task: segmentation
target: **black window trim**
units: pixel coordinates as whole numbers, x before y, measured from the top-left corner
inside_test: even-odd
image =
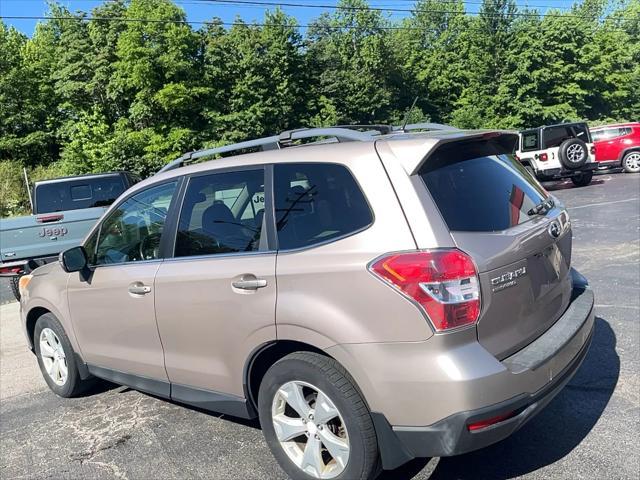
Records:
[[[275,220],[273,202],[273,164],[251,164],[205,170],[184,175],[182,187],[179,193],[179,203],[172,217],[171,228],[162,231],[167,233],[166,249],[160,251],[165,254],[164,259],[168,261],[188,261],[200,259],[219,258],[238,256],[251,256],[269,254],[274,254],[277,250],[274,236]],[[248,170],[263,170],[264,174],[265,214],[263,222],[267,236],[267,245],[266,249],[247,252],[232,252],[185,256],[175,256],[175,247],[177,238],[179,219],[183,206],[188,186],[191,179],[210,175],[244,171]]]
[[[92,271],[98,268],[113,267],[117,267],[129,265],[138,265],[162,262],[167,257],[165,256],[168,240],[168,236],[169,228],[173,226],[176,206],[179,195],[183,193],[185,181],[183,177],[174,177],[152,184],[138,190],[129,193],[125,196],[116,204],[114,203],[105,214],[84,239],[82,246],[85,247],[87,241],[97,232],[96,251],[100,240],[101,230],[104,222],[110,217],[111,213],[132,197],[147,190],[172,183],[177,183],[169,207],[164,227],[161,235],[159,255],[156,259],[132,261],[95,265],[89,263],[88,268]]]
[[[163,232],[163,240],[165,233],[171,240],[167,240],[166,249],[160,251],[165,253],[164,261],[189,261],[203,259],[274,254],[299,252],[319,247],[357,235],[369,229],[374,225],[376,220],[375,213],[357,177],[347,165],[339,162],[303,161],[286,161],[285,162],[231,166],[232,167],[214,168],[184,175],[183,184],[178,196],[179,205],[172,217],[172,221],[170,230],[168,221]],[[258,170],[263,168],[265,173],[265,226],[267,237],[267,249],[248,252],[235,252],[175,257],[175,246],[179,216],[182,209],[188,183],[191,178],[219,173],[235,172],[245,170]],[[365,201],[371,216],[371,222],[357,230],[309,245],[290,249],[280,249],[277,240],[275,207],[274,198],[274,177],[275,165],[292,165],[290,164],[313,165],[335,165],[345,168],[354,181]]]
[[[542,143],[541,142],[542,138],[541,129],[531,129],[529,130],[522,131],[520,136],[521,148],[520,147],[521,152],[531,152],[538,151],[542,149],[541,147]],[[537,137],[537,144],[535,148],[526,148],[524,143],[524,139],[525,135],[533,134],[531,133],[535,133]]]
[[[280,249],[277,244],[277,250],[278,254],[283,253],[295,253],[308,250],[336,242],[345,239],[363,232],[372,227],[375,223],[375,213],[369,201],[356,176],[350,168],[345,164],[337,162],[309,161],[291,161],[287,162],[280,162],[276,165],[328,165],[339,166],[347,170],[363,197],[370,213],[371,217],[371,222],[361,228],[345,234],[305,246],[287,249]],[[271,206],[274,210],[273,215],[273,221],[272,228],[277,240],[277,235],[275,217],[275,202]],[[273,187],[273,182],[271,186]]]

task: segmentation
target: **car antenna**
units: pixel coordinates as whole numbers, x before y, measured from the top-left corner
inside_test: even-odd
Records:
[[[411,114],[419,98],[420,97],[416,96],[411,106],[408,110],[405,116],[405,118],[402,125],[401,131],[404,131],[409,121],[410,117]]]

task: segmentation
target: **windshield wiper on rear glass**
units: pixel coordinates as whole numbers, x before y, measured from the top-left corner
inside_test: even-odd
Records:
[[[527,213],[529,216],[540,215],[544,215],[552,209],[554,208],[555,204],[552,198],[549,197],[529,210]]]

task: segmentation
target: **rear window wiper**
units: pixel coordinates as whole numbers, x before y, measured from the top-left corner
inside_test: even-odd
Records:
[[[552,198],[548,198],[543,201],[532,208],[527,212],[528,216],[540,215],[544,215],[552,209],[554,208],[555,204]]]

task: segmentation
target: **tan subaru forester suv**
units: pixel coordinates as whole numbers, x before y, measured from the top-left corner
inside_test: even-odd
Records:
[[[421,125],[404,127],[302,129],[254,141],[186,154],[149,179],[135,185],[113,204],[80,246],[61,253],[60,261],[43,266],[21,280],[21,311],[26,336],[50,389],[64,398],[79,394],[96,377],[189,405],[242,418],[259,418],[268,446],[285,472],[295,479],[368,479],[417,457],[450,456],[481,448],[509,436],[541,410],[573,376],[587,353],[593,329],[593,294],[585,279],[571,268],[572,232],[568,213],[512,158],[518,134],[498,131],[462,131],[440,126]],[[222,154],[223,158],[198,163],[194,160]]]

